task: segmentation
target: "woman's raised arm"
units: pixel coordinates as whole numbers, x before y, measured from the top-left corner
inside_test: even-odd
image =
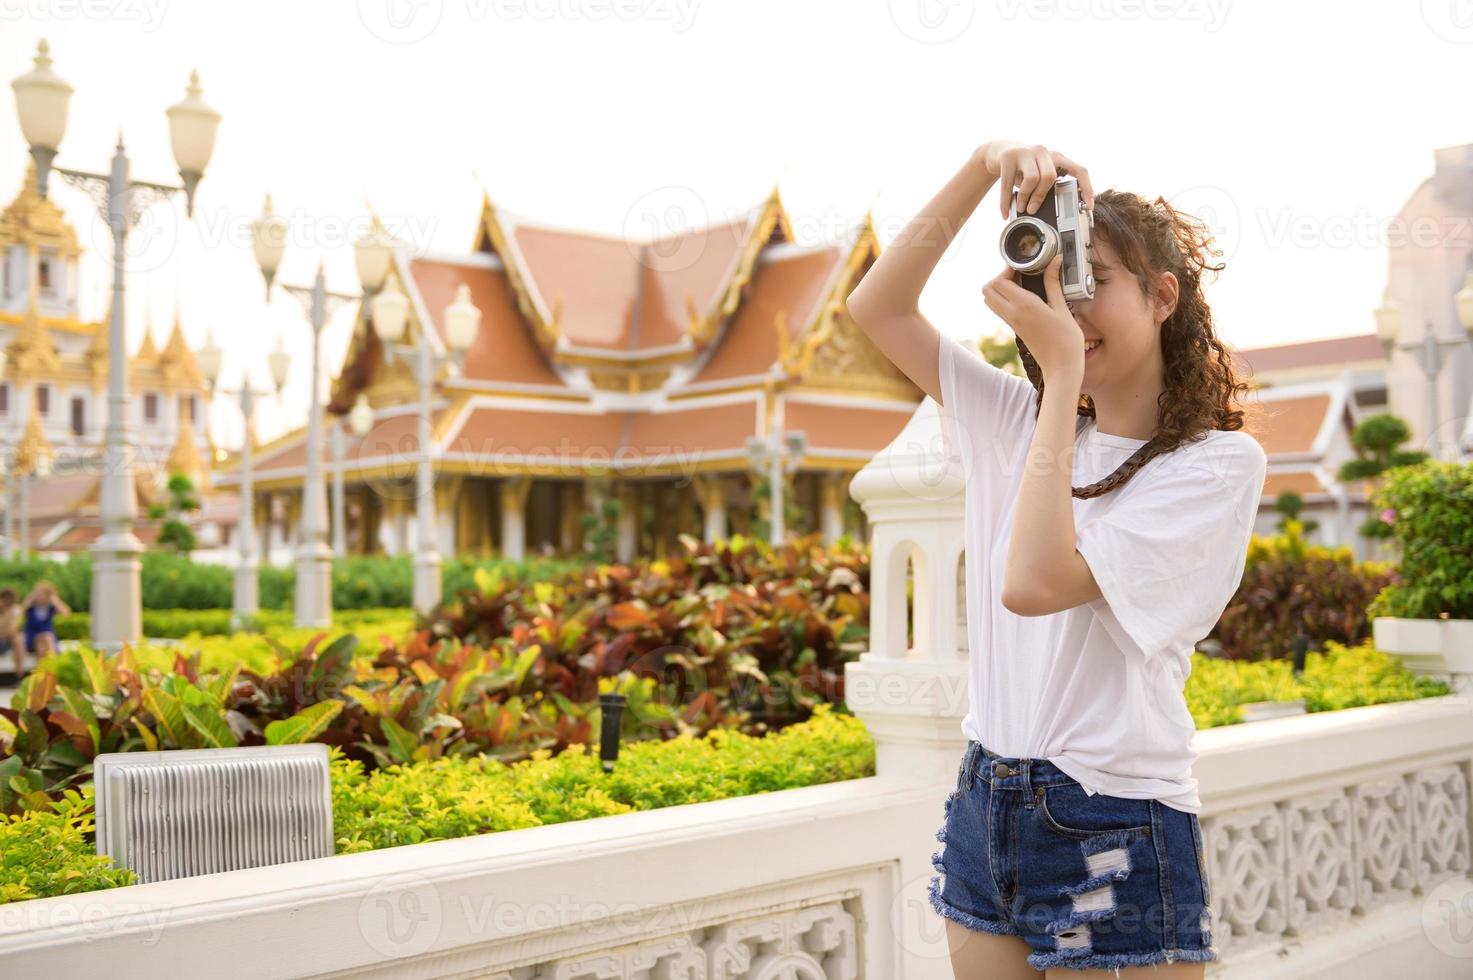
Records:
[[[926,282],[951,241],[997,179],[989,170],[985,160],[988,143],[972,152],[963,166],[908,224],[883,252],[846,299],[846,309],[880,351],[925,392],[941,404],[942,398],[937,368],[939,339],[935,328],[918,310],[918,299]]]
[[[939,338],[936,328],[918,311],[918,298],[945,250],[991,187],[1002,179],[1004,189],[999,196],[1000,213],[1005,217],[1011,205],[1011,189],[1018,186],[1020,206],[1033,211],[1053,187],[1058,165],[1073,163],[1061,155],[1046,148],[997,139],[979,146],[950,180],[888,246],[845,300],[848,312],[875,345],[920,388],[944,407],[938,370]],[[1086,172],[1075,165],[1087,203],[1092,204],[1093,192]]]

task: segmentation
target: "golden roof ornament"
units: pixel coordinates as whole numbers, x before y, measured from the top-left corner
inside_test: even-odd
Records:
[[[146,318],[143,342],[134,357],[134,361],[140,363],[146,362],[151,363],[158,361],[159,353],[153,339],[151,316]]]
[[[43,325],[33,302],[22,317],[17,333],[8,348],[8,359],[13,377],[20,379],[52,374],[60,369],[60,357],[48,331]]]
[[[109,338],[112,306],[110,298],[102,321],[94,332],[91,341],[82,356],[84,364],[91,376],[93,391],[101,391],[106,387],[107,375],[109,368]]]
[[[22,189],[0,215],[0,247],[17,244],[41,246],[55,249],[63,256],[76,258],[82,253],[75,230],[66,221],[62,212],[50,199],[40,197],[34,161],[30,161]]]
[[[43,456],[50,457],[55,455],[45,435],[41,422],[36,387],[33,383],[30,387],[30,412],[24,434],[17,447],[13,467],[15,473],[22,474],[29,474],[34,472],[38,459]]]
[[[200,490],[208,486],[208,468],[205,464],[196,444],[192,420],[187,413],[181,413],[177,436],[166,462],[167,474],[183,473],[191,479]]]
[[[163,351],[157,356],[166,384],[174,388],[190,388],[203,389],[205,382],[192,351],[184,337],[176,305],[176,313],[173,326]]]

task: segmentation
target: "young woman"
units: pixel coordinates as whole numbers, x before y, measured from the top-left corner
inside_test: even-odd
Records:
[[[1110,190],[1096,197],[1086,168],[1048,148],[1001,141],[983,144],[883,253],[848,299],[848,310],[880,349],[940,405],[945,451],[963,467],[970,709],[961,726],[968,743],[938,836],[930,901],[945,923],[956,977],[1091,976],[1201,978],[1212,959],[1210,894],[1200,829],[1192,719],[1182,693],[1195,643],[1209,632],[1239,583],[1265,474],[1266,456],[1232,404],[1245,389],[1215,333],[1200,284],[1211,242],[1203,229],[1164,202]],[[995,183],[1004,216],[1017,186],[1020,210],[1033,211],[1063,173],[1075,176],[1095,218],[1090,254],[1097,287],[1091,300],[1064,303],[1055,259],[1044,276],[1048,303],[1023,288],[1009,268],[983,286],[984,302],[1016,333],[1031,382],[993,367],[932,326],[917,310],[918,296],[949,242]]]
[[[60,598],[51,582],[43,579],[37,582],[24,604],[24,627],[25,645],[40,658],[55,651],[57,647],[53,618],[58,614],[70,614],[71,610]]]

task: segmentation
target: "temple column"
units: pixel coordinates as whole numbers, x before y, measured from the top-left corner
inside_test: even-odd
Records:
[[[639,497],[636,485],[625,482],[619,484],[617,492],[620,508],[617,525],[616,559],[623,564],[632,561],[636,551],[639,513]]]
[[[824,544],[831,545],[844,533],[844,503],[848,495],[848,475],[841,473],[820,474],[819,490],[820,500],[820,527]]]
[[[679,535],[692,533],[696,519],[696,496],[693,486],[689,483],[671,489],[675,496],[673,524],[676,544],[679,544]]]
[[[457,554],[459,515],[458,503],[465,478],[460,474],[453,475],[439,474],[434,484],[435,514],[437,537],[437,549],[443,559],[453,558]]]
[[[583,506],[581,483],[570,481],[560,485],[559,506],[559,523],[560,537],[559,546],[563,554],[571,554],[580,547],[581,531],[580,519]]]
[[[698,476],[693,479],[692,486],[704,514],[703,540],[707,545],[728,537],[726,492],[720,473],[705,476]]]
[[[531,479],[523,476],[503,478],[500,482],[500,502],[502,555],[508,559],[521,560],[525,557],[526,505],[531,487]]]
[[[300,527],[301,503],[301,495],[299,491],[284,495],[283,540],[284,547],[295,548]]]

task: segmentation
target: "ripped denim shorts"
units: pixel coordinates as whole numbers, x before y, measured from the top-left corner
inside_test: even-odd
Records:
[[[1210,896],[1198,817],[1154,800],[1088,794],[1080,783],[1046,760],[1001,757],[971,740],[960,767],[956,787],[945,803],[945,822],[936,836],[942,846],[931,858],[936,871],[929,890],[931,905],[941,915],[974,930],[1021,937],[1031,946],[1028,963],[1040,971],[1049,968],[1113,968],[1175,962],[1210,962],[1219,959],[1210,935]]]

